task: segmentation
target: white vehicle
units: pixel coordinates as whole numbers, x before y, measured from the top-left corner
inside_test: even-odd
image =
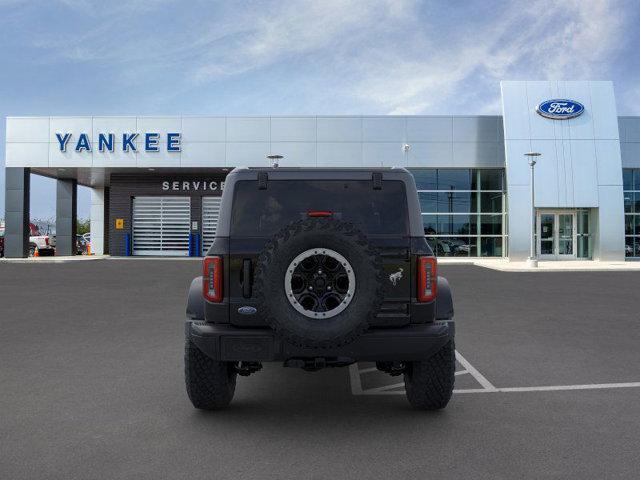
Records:
[[[55,254],[55,239],[48,235],[41,235],[37,226],[30,222],[29,226],[30,230],[29,245],[29,256],[33,256],[37,248],[37,250],[39,255],[49,255],[51,256]]]

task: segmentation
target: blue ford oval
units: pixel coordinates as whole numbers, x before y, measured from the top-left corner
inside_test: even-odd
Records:
[[[552,119],[567,119],[574,118],[580,115],[584,112],[584,106],[580,103],[572,100],[562,99],[551,99],[543,102],[539,104],[536,110],[541,116]]]

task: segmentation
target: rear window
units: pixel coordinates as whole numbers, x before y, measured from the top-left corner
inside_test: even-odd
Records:
[[[374,190],[371,181],[346,181],[324,180],[295,181],[285,180],[269,181],[266,190],[258,189],[257,181],[240,181],[235,186],[231,226],[231,234],[235,236],[271,236],[292,221],[308,218],[308,211],[331,211],[333,218],[354,223],[367,234],[383,234],[406,235],[408,231],[406,196],[404,183],[400,181],[383,181],[382,189]]]

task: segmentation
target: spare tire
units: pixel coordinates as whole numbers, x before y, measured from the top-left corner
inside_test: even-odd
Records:
[[[382,302],[384,273],[380,254],[368,241],[365,235],[354,224],[330,218],[311,218],[290,223],[271,239],[259,256],[255,273],[254,285],[259,311],[265,320],[281,338],[296,346],[316,348],[332,348],[352,342],[369,327],[369,321],[376,315]]]

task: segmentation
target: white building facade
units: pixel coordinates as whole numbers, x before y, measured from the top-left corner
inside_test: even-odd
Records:
[[[91,239],[93,253],[117,255],[203,255],[215,232],[219,202],[226,174],[235,166],[269,166],[268,154],[283,155],[280,166],[357,167],[403,166],[413,172],[418,186],[425,232],[437,256],[489,256],[523,260],[528,256],[534,222],[536,255],[541,259],[623,260],[640,257],[640,117],[617,117],[613,83],[604,81],[521,81],[501,83],[503,116],[271,116],[249,117],[7,117],[6,160],[6,256],[20,257],[28,253],[29,179],[32,173],[57,179],[57,254],[72,254],[75,235],[76,185],[91,187]],[[532,210],[528,152],[540,153],[535,168],[535,201]]]

